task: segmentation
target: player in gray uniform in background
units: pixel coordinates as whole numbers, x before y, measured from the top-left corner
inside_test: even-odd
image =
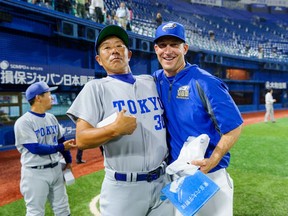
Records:
[[[62,167],[59,162],[63,155],[65,159],[67,168],[71,168],[72,158],[69,149],[76,146],[74,139],[65,141],[64,136],[64,130],[59,124],[55,116],[45,112],[52,108],[52,100],[50,91],[54,90],[58,87],[50,87],[44,82],[38,82],[29,86],[26,91],[26,97],[31,106],[31,110],[27,112],[16,121],[14,126],[16,146],[21,155],[21,173],[20,190],[24,198],[26,205],[26,216],[45,216],[45,205],[48,197],[48,199],[56,216],[66,216],[70,215],[70,210],[62,171]]]
[[[266,94],[265,95],[265,104],[266,112],[264,118],[264,122],[267,123],[268,121],[268,117],[270,118],[271,122],[275,123],[274,112],[274,106],[273,108],[275,101],[276,103],[276,99],[274,99],[272,95],[273,93],[273,89],[268,89]]]
[[[173,215],[173,205],[167,200],[160,200],[161,190],[168,182],[167,176],[165,175],[166,159],[168,152],[166,141],[166,132],[162,117],[163,107],[159,99],[153,78],[147,75],[133,76],[128,63],[133,53],[128,48],[128,35],[121,27],[114,25],[104,27],[98,36],[95,43],[96,55],[96,61],[106,70],[108,77],[92,80],[87,83],[66,113],[76,122],[76,137],[78,147],[82,149],[96,148],[102,145],[104,150],[105,177],[102,186],[100,198],[100,210],[102,216],[113,216],[117,215],[134,216],[168,216]],[[108,125],[97,128],[97,124],[114,113],[117,113],[116,120]]]

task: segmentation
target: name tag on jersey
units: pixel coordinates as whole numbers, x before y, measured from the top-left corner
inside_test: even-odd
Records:
[[[181,177],[169,184],[164,187],[162,191],[175,207],[180,211],[183,216],[191,216],[198,212],[203,205],[212,197],[214,196],[219,189],[219,186],[207,176],[198,170],[195,174],[188,176]]]

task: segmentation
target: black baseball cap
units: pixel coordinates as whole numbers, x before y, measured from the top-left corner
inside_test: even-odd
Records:
[[[100,32],[96,39],[95,44],[95,48],[96,54],[98,53],[98,49],[100,45],[103,41],[103,40],[109,36],[115,36],[121,39],[124,43],[127,48],[129,47],[129,40],[127,32],[121,27],[117,25],[109,25],[105,27],[100,31]]]

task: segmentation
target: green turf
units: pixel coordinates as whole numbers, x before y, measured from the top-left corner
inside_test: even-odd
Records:
[[[231,163],[228,170],[234,181],[235,188],[234,195],[234,216],[281,216],[288,215],[288,166],[286,166],[287,162],[288,144],[287,132],[288,120],[287,118],[283,118],[274,123],[260,123],[249,125],[244,127],[240,138],[231,151]]]
[[[234,197],[234,216],[281,216],[288,215],[288,168],[287,164],[288,146],[287,130],[288,122],[288,118],[277,119],[277,123],[261,123],[245,126],[239,140],[231,151],[231,163],[229,168],[229,172],[234,181],[235,190]],[[76,179],[76,184],[67,187],[72,215],[81,216],[89,216],[89,201],[99,193],[104,171],[90,174]],[[20,216],[25,215],[25,208],[23,199],[4,206],[0,208],[0,215],[15,215]],[[46,210],[46,216],[53,215],[48,204]]]

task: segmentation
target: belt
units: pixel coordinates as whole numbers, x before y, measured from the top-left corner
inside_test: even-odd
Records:
[[[30,168],[35,169],[40,169],[53,168],[57,166],[58,164],[58,162],[54,163],[52,163],[44,165],[30,167]]]
[[[161,165],[157,168],[156,169],[151,171],[147,173],[136,173],[136,181],[144,181],[151,182],[158,179],[161,176],[166,173],[165,172],[166,166],[167,166],[166,161],[163,161]],[[114,177],[117,181],[132,181],[133,177],[133,173],[128,174],[124,173],[115,172]]]

